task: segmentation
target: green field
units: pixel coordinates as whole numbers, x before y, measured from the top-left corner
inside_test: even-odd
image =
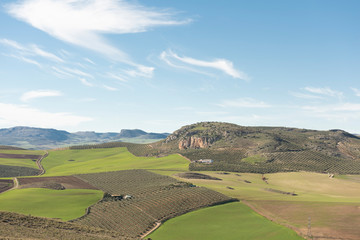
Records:
[[[0,153],[13,154],[18,154],[35,155],[44,155],[45,153],[45,151],[41,150],[4,150],[0,149]]]
[[[38,169],[36,162],[31,159],[20,159],[18,158],[16,159],[0,158],[0,165],[15,166],[24,167],[28,167]]]
[[[318,237],[322,236],[339,238],[356,239],[360,236],[360,230],[358,226],[360,223],[360,210],[359,206],[360,198],[360,177],[355,175],[350,176],[341,176],[333,178],[329,178],[327,174],[303,172],[282,173],[266,174],[267,182],[263,181],[261,174],[242,173],[206,172],[200,172],[223,180],[221,181],[193,179],[185,179],[174,176],[179,179],[189,181],[199,186],[204,186],[229,196],[243,200],[255,210],[270,219],[285,226],[291,226],[299,233],[306,235],[307,231],[308,218],[312,217],[312,231],[314,235]],[[298,194],[295,196],[283,193],[293,193]]]
[[[195,211],[172,219],[167,221],[158,229],[149,236],[153,240],[171,239],[174,240],[198,240],[196,239],[216,240],[220,239],[227,240],[249,239],[254,240],[258,239],[279,240],[303,239],[293,231],[285,227],[276,224],[266,219],[253,211],[248,207],[241,203],[229,203],[227,204],[221,205]]]
[[[186,171],[188,168],[189,161],[182,157],[176,154],[160,158],[154,157],[137,157],[132,154],[125,148],[106,148],[104,149],[67,150],[55,151],[49,151],[49,156],[42,161],[42,163],[46,171],[45,176],[66,175],[91,173],[122,170],[135,169],[164,169],[171,170]]]
[[[0,194],[0,211],[6,211],[24,214],[52,218],[58,218],[65,221],[77,218],[85,214],[86,208],[100,200],[103,195],[102,191],[96,190],[75,189],[61,190],[40,189],[34,188],[27,189],[16,189]]]

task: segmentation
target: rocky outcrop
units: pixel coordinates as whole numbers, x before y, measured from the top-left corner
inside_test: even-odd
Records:
[[[206,148],[210,146],[213,141],[212,140],[212,139],[205,137],[198,137],[192,136],[190,137],[189,137],[179,141],[179,149],[181,150],[190,148],[195,149],[202,148]]]

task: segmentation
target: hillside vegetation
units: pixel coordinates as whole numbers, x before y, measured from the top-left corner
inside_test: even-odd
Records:
[[[83,217],[75,221],[77,223],[119,232],[125,237],[134,238],[138,238],[161,222],[193,210],[213,205],[229,202],[235,200],[222,194],[209,189],[178,181],[173,178],[149,172],[145,170],[128,170],[115,172],[86,174],[75,176],[89,183],[106,192],[104,199],[91,207],[89,213]]]
[[[73,148],[127,147],[130,152],[137,156],[164,156],[170,154],[178,153],[193,161],[190,165],[190,170],[225,171],[263,173],[297,171],[328,172],[342,174],[360,174],[360,138],[356,136],[341,130],[319,131],[303,129],[276,127],[245,127],[233,124],[213,122],[203,122],[182,127],[164,140],[155,143],[149,144],[107,143],[99,145],[78,146]],[[197,163],[198,159],[213,159],[213,164]]]

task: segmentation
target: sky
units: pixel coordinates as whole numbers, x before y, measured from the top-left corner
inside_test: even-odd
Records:
[[[194,1],[134,0],[0,0],[0,128],[23,126],[54,128],[73,132],[80,131],[117,132],[123,129],[140,129],[153,132],[172,132],[184,125],[205,121],[229,122],[245,126],[279,126],[322,130],[341,129],[354,133],[360,133],[360,0],[303,0],[299,1],[279,0],[234,0],[220,1],[198,0]]]

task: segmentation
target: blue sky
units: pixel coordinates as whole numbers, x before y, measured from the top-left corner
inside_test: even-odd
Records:
[[[22,0],[18,1],[1,1],[0,16],[0,128],[16,126],[30,126],[62,129],[70,131],[89,130],[101,132],[135,128],[156,132],[171,132],[184,125],[202,121],[224,121],[246,126],[280,126],[317,129],[341,129],[360,134],[360,39],[359,20],[360,2],[356,0],[311,0],[293,1],[285,0],[173,1],[155,0],[139,1],[91,0]]]

